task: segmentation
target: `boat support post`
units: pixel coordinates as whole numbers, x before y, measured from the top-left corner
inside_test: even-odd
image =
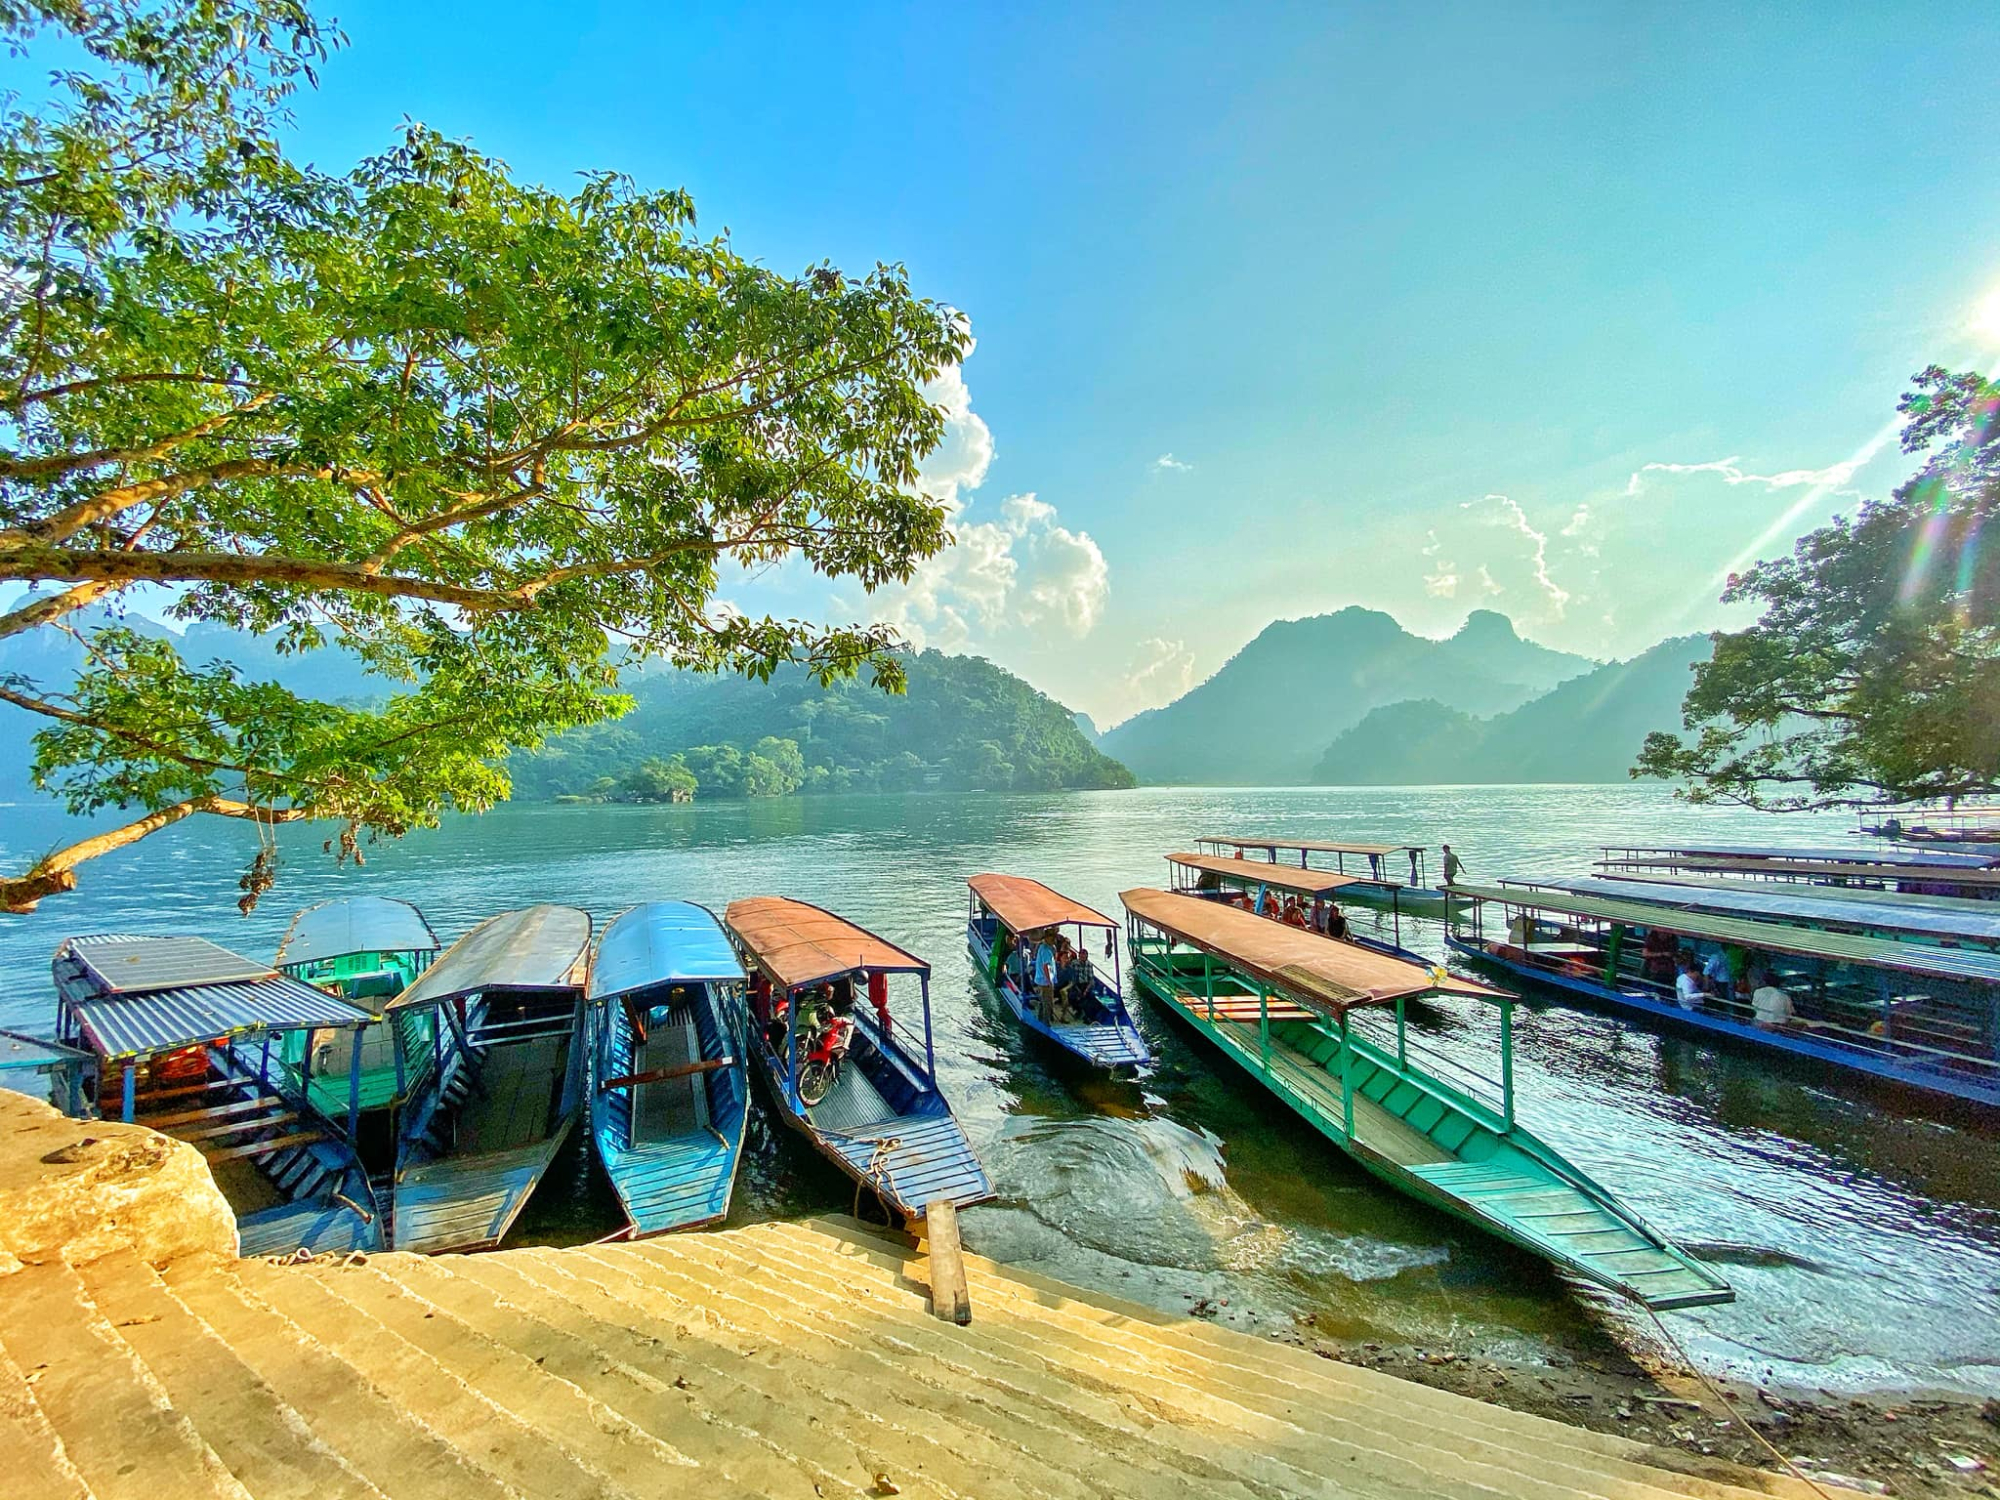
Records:
[[[137,1054],[127,1059],[123,1070],[121,1116],[122,1120],[129,1124],[133,1122],[135,1117]]]
[[[1353,1040],[1344,1006],[1339,1013],[1338,1021],[1341,1043],[1341,1079],[1344,1134],[1351,1141],[1354,1135],[1354,1115],[1352,1077]]]
[[[1259,1037],[1262,1070],[1268,1075],[1270,1070],[1269,987],[1260,981],[1258,985],[1259,1007]]]
[[[1513,1003],[1510,996],[1501,1001],[1501,1051],[1503,1116],[1506,1133],[1512,1134],[1514,1127],[1513,1028]]]
[[[1624,924],[1614,923],[1611,927],[1606,946],[1606,964],[1603,977],[1604,985],[1615,988],[1617,982],[1619,957],[1626,930]]]
[[[347,1118],[348,1134],[351,1141],[357,1139],[361,1096],[364,1027],[354,1027],[349,1032],[352,1050],[348,1084],[348,1101]]]
[[[1203,952],[1203,982],[1207,1005],[1208,1023],[1214,1024],[1214,998],[1213,965],[1211,956]],[[1171,954],[1171,939],[1169,939],[1169,954]]]
[[[924,1024],[926,1068],[933,1088],[937,1087],[937,1079],[932,1031],[931,1009],[929,995],[928,972],[919,975],[920,989]]]
[[[1407,1067],[1406,1026],[1406,996],[1399,994],[1395,1000],[1395,1010],[1397,1041],[1397,1058],[1399,1067]]]

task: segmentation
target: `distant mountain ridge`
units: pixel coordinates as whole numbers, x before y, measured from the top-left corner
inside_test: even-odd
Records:
[[[1647,732],[1677,728],[1694,665],[1710,658],[1712,646],[1705,634],[1672,638],[1627,661],[1610,663],[1569,681],[1509,712],[1482,719],[1430,698],[1380,707],[1330,744],[1312,774],[1316,783],[1339,785],[1406,785],[1601,782],[1624,782]]]
[[[1523,641],[1507,616],[1475,609],[1458,632],[1444,641],[1415,636],[1383,612],[1352,607],[1333,614],[1271,623],[1209,679],[1165,707],[1147,711],[1103,733],[1098,746],[1147,782],[1225,785],[1299,784],[1309,781],[1329,744],[1378,709],[1423,697],[1449,702],[1462,714],[1503,714],[1598,665],[1588,658]]]

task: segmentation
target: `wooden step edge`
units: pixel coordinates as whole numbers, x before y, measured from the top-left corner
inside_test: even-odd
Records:
[[[95,1500],[89,1487],[69,1456],[59,1433],[35,1400],[32,1385],[4,1349],[0,1347],[0,1472],[8,1476],[9,1492],[46,1497],[50,1500]]]

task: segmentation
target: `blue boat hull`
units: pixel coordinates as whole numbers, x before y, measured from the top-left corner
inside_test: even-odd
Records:
[[[670,1012],[657,1023],[692,1029],[692,1052],[701,1060],[730,1063],[709,1073],[622,1089],[604,1089],[605,1081],[646,1071],[652,1060],[642,1048],[625,1005],[617,1000],[600,1005],[594,1013],[592,1136],[599,1159],[626,1214],[634,1238],[717,1223],[728,1215],[749,1112],[741,1010],[705,984],[686,986],[689,1000],[684,1013]]]
[[[1058,1026],[1045,1021],[1017,982],[1004,974],[995,977],[990,918],[968,922],[968,950],[980,975],[990,984],[1020,1027],[1077,1060],[1097,1068],[1138,1070],[1152,1063],[1152,1054],[1132,1019],[1121,996],[1099,977],[1094,979],[1093,996],[1101,1021]]]
[[[1653,1024],[1744,1047],[1815,1061],[1869,1077],[1988,1107],[2000,1107],[2000,1087],[1913,1066],[1895,1059],[1819,1039],[1808,1033],[1763,1030],[1745,1022],[1699,1010],[1687,1011],[1670,1001],[1617,989],[1598,980],[1560,973],[1503,958],[1462,937],[1447,935],[1447,945],[1468,958],[1540,986],[1582,999],[1594,1007],[1640,1017]]]

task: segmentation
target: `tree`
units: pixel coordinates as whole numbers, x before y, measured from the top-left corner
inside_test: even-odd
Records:
[[[650,803],[693,800],[699,788],[699,781],[680,755],[667,758],[650,758],[633,767],[615,786],[620,796],[630,801]]]
[[[503,164],[415,125],[396,148],[335,177],[284,156],[284,102],[341,40],[294,0],[0,0],[0,31],[17,52],[51,31],[86,64],[57,76],[45,102],[12,101],[0,129],[0,579],[30,586],[0,617],[0,634],[67,629],[87,639],[88,663],[73,685],[0,678],[0,699],[45,717],[33,774],[74,812],[133,809],[139,816],[0,881],[0,909],[20,911],[75,884],[78,864],[197,812],[272,822],[336,819],[343,851],[507,796],[506,753],[621,713],[617,665],[647,659],[762,677],[794,661],[824,684],[866,671],[878,688],[903,684],[892,631],[743,616],[716,602],[718,569],[796,561],[869,590],[903,578],[948,541],[943,507],[916,491],[916,466],[943,432],[923,385],[968,348],[963,318],[913,294],[898,266],[853,279],[824,263],[787,277],[697,234],[689,198],[598,173],[567,194],[514,181]],[[77,623],[141,584],[167,587],[175,615],[273,634],[286,651],[344,643],[382,680],[373,706],[336,708],[220,667],[192,668],[165,642]],[[245,878],[246,908],[272,877],[268,843]]]
[[[1732,802],[1776,810],[1888,804],[1972,795],[2000,789],[2000,551],[1980,543],[2000,507],[2000,389],[1981,377],[1930,367],[1902,399],[1904,452],[1929,455],[1919,472],[1890,497],[1801,537],[1790,557],[1764,561],[1729,581],[1723,602],[1762,601],[1764,614],[1749,630],[1714,635],[1714,659],[1698,666],[1682,712],[1690,738],[1661,732],[1648,736],[1633,774],[1683,779],[1691,800]]]

